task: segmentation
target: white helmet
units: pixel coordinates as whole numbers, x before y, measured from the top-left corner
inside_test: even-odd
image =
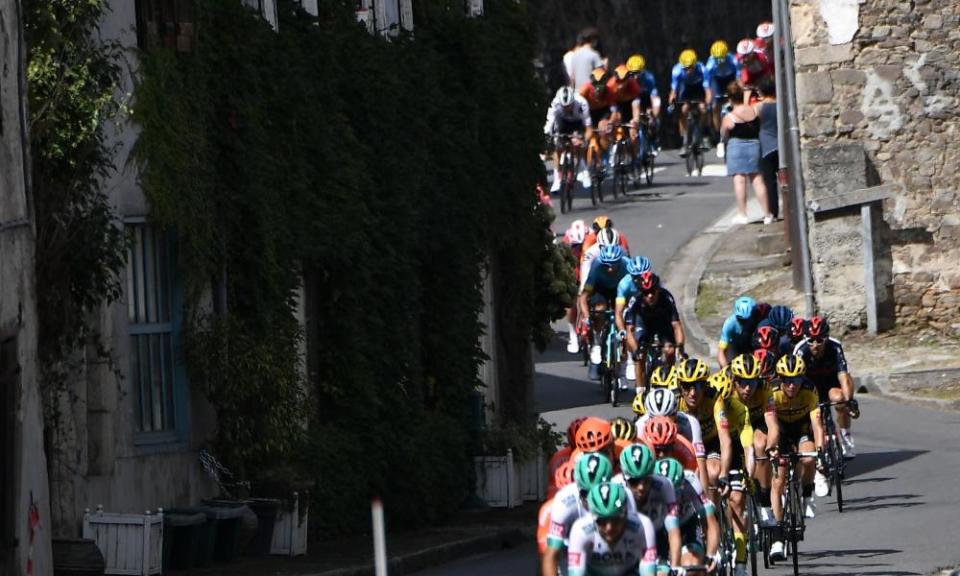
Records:
[[[572,222],[569,228],[566,232],[566,238],[569,244],[575,245],[583,243],[586,235],[586,227],[584,221],[579,219]]]
[[[751,53],[755,51],[755,43],[750,39],[742,39],[737,45],[737,51],[738,55],[744,56]]]
[[[564,86],[559,89],[556,94],[556,100],[563,106],[569,106],[573,104],[575,99],[574,92],[572,88],[568,86]]]
[[[614,228],[603,228],[598,232],[596,237],[597,243],[600,247],[619,245],[619,234]]]
[[[652,417],[659,416],[675,416],[678,410],[678,403],[677,398],[672,390],[665,388],[653,388],[647,395],[644,401],[645,412]]]
[[[756,35],[758,38],[765,39],[772,37],[774,34],[775,28],[773,23],[769,22],[763,22],[759,24],[756,30]]]

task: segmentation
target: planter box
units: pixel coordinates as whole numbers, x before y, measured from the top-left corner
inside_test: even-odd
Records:
[[[151,514],[148,510],[144,515],[104,513],[99,505],[95,513],[86,510],[83,520],[83,538],[93,540],[103,555],[106,565],[105,574],[149,576],[162,573],[163,512],[160,508],[156,514]]]
[[[538,451],[537,455],[533,458],[525,462],[515,463],[515,467],[519,477],[519,484],[520,496],[523,501],[542,501],[545,495],[547,482],[547,465],[546,460],[542,452]]]
[[[519,476],[516,471],[512,450],[508,450],[506,456],[485,456],[475,457],[475,466],[477,481],[477,495],[492,507],[506,507],[510,508],[519,506],[522,502]]]
[[[270,553],[276,555],[296,556],[307,554],[307,538],[309,503],[309,498],[305,498],[301,503],[298,493],[294,491],[292,501],[285,501],[279,511],[274,527]]]

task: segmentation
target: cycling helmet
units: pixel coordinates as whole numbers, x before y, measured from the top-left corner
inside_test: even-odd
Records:
[[[775,355],[769,350],[761,348],[753,351],[752,355],[760,367],[760,373],[762,377],[772,377],[775,372]]]
[[[729,48],[727,44],[724,40],[716,40],[711,46],[710,50],[711,56],[718,60],[725,58],[729,52]]]
[[[806,367],[803,358],[798,355],[788,354],[781,357],[776,364],[776,374],[782,378],[795,378],[804,376]]]
[[[746,38],[738,42],[737,47],[737,55],[744,56],[751,53],[755,51],[755,45],[753,40]]]
[[[609,422],[605,420],[595,417],[588,417],[579,426],[576,433],[576,447],[584,452],[595,452],[603,449],[610,445],[613,441]]]
[[[675,369],[673,366],[659,365],[652,372],[650,376],[649,382],[652,387],[662,387],[667,388],[671,387],[676,377]]]
[[[640,274],[638,285],[639,289],[644,292],[648,292],[656,289],[659,285],[659,278],[652,270],[647,270]]]
[[[598,245],[602,247],[619,245],[619,233],[614,229],[610,227],[599,229],[596,235],[596,240]]]
[[[773,23],[766,21],[758,25],[756,29],[756,35],[758,38],[765,39],[770,38],[774,35],[775,27]]]
[[[584,417],[579,417],[581,418],[574,419],[569,425],[567,429],[567,438],[569,446],[576,446],[576,435],[580,425],[588,418]]]
[[[600,483],[609,481],[613,474],[613,465],[606,455],[598,453],[592,453],[590,454],[585,454],[578,459],[574,468],[574,479],[580,490],[586,491]]]
[[[807,338],[814,339],[826,338],[829,337],[829,325],[826,318],[818,315],[813,317],[807,322],[804,333]]]
[[[591,81],[596,88],[605,87],[606,83],[609,78],[609,74],[607,70],[603,67],[599,67],[594,69],[591,73]]]
[[[650,270],[651,266],[649,259],[644,256],[637,256],[627,261],[627,271],[632,276],[638,276],[647,271]]]
[[[635,427],[631,421],[623,417],[615,417],[611,422],[611,433],[615,439],[630,440],[634,440],[636,437]]]
[[[675,489],[681,488],[685,478],[683,466],[679,461],[673,458],[664,458],[656,461],[655,466],[656,474],[664,477],[670,480]]]
[[[589,510],[596,518],[600,519],[622,517],[627,513],[627,496],[625,487],[622,484],[613,482],[603,482],[591,488],[587,498],[587,502]]]
[[[782,305],[776,305],[772,307],[767,315],[767,321],[775,328],[782,333],[786,332],[790,323],[794,316],[793,312],[789,307]]]
[[[721,400],[724,400],[728,398],[732,392],[732,384],[728,369],[725,368],[711,375],[708,381],[709,386],[714,392],[714,397]]]
[[[557,90],[556,96],[556,100],[563,106],[569,106],[573,104],[575,100],[574,90],[570,86],[565,86]]]
[[[593,222],[592,225],[595,231],[599,232],[601,230],[605,228],[613,228],[613,223],[608,216],[602,215],[596,217]]]
[[[693,383],[707,381],[709,374],[709,369],[705,362],[696,358],[687,358],[679,363],[676,369],[676,376],[680,383]]]
[[[734,358],[730,365],[732,378],[751,380],[760,379],[762,367],[751,354],[741,354]]]
[[[649,447],[644,444],[638,443],[634,443],[625,448],[621,453],[619,460],[622,473],[625,479],[644,478],[651,476],[655,471],[655,458]]]
[[[613,245],[611,246],[602,246],[599,252],[599,261],[603,264],[615,264],[623,259],[623,249],[618,245]]]
[[[617,66],[615,70],[615,74],[618,80],[622,82],[626,80],[631,73],[625,65],[621,64],[621,65]]]
[[[632,409],[639,417],[645,414],[644,402],[645,398],[645,394],[638,393],[636,394],[632,403]]]
[[[753,315],[756,309],[756,303],[754,299],[748,296],[741,296],[734,302],[734,312],[737,318],[744,320],[750,319]]]
[[[796,340],[804,337],[806,330],[807,321],[803,318],[795,315],[790,321],[789,328],[791,339]]]
[[[574,482],[574,463],[568,460],[559,466],[554,473],[554,483],[557,489],[563,488],[565,486]]]
[[[631,73],[637,73],[642,72],[645,68],[645,59],[642,55],[638,54],[634,54],[628,58],[626,64],[627,70]]]
[[[655,447],[672,445],[676,440],[678,431],[676,424],[671,418],[663,416],[654,417],[647,421],[644,427],[644,439]]]
[[[644,404],[645,412],[653,417],[664,416],[675,416],[678,410],[678,401],[675,393],[671,389],[661,387],[650,390],[645,399]]]
[[[691,67],[695,65],[697,61],[697,56],[695,51],[691,49],[686,49],[681,52],[678,60],[681,66],[685,68]]]
[[[753,345],[755,349],[764,349],[774,351],[779,347],[779,333],[777,329],[772,326],[766,325],[758,328],[755,332],[753,338]]]
[[[762,320],[766,319],[772,307],[766,302],[759,302],[756,306],[756,315],[758,320]]]
[[[586,236],[586,227],[584,221],[579,219],[572,222],[565,235],[569,244],[574,245],[583,243]]]

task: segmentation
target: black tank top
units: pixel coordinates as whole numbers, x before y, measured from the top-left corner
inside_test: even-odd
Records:
[[[733,127],[729,133],[729,138],[748,139],[758,139],[760,132],[760,122],[759,117],[755,117],[752,121],[735,122]]]

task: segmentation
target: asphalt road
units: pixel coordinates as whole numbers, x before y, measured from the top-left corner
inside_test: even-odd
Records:
[[[801,574],[830,575],[925,575],[960,564],[960,498],[954,485],[960,469],[960,414],[940,412],[864,395],[860,397],[863,415],[853,428],[860,455],[848,465],[848,479],[844,486],[845,512],[839,515],[832,497],[821,499],[817,518],[809,523],[800,558]],[[572,213],[558,217],[555,229],[562,230],[575,218],[589,219],[606,212],[629,237],[633,254],[648,254],[657,270],[696,233],[706,228],[734,204],[729,179],[721,177],[686,178],[676,156],[664,152],[666,170],[656,175],[654,188],[640,188],[621,201],[605,203],[603,211],[590,208],[588,197],[577,197]],[[585,380],[585,367],[565,353],[565,341],[558,337],[549,349],[537,357],[537,409],[562,430],[575,417],[592,414],[607,418],[631,413],[628,405],[614,410],[607,404],[597,404],[601,399],[597,384]],[[512,574],[532,575],[536,566],[535,544],[525,547],[464,559],[452,564],[421,572],[421,576]],[[771,574],[793,573],[785,565],[766,571]],[[715,161],[711,152],[707,161]]]

